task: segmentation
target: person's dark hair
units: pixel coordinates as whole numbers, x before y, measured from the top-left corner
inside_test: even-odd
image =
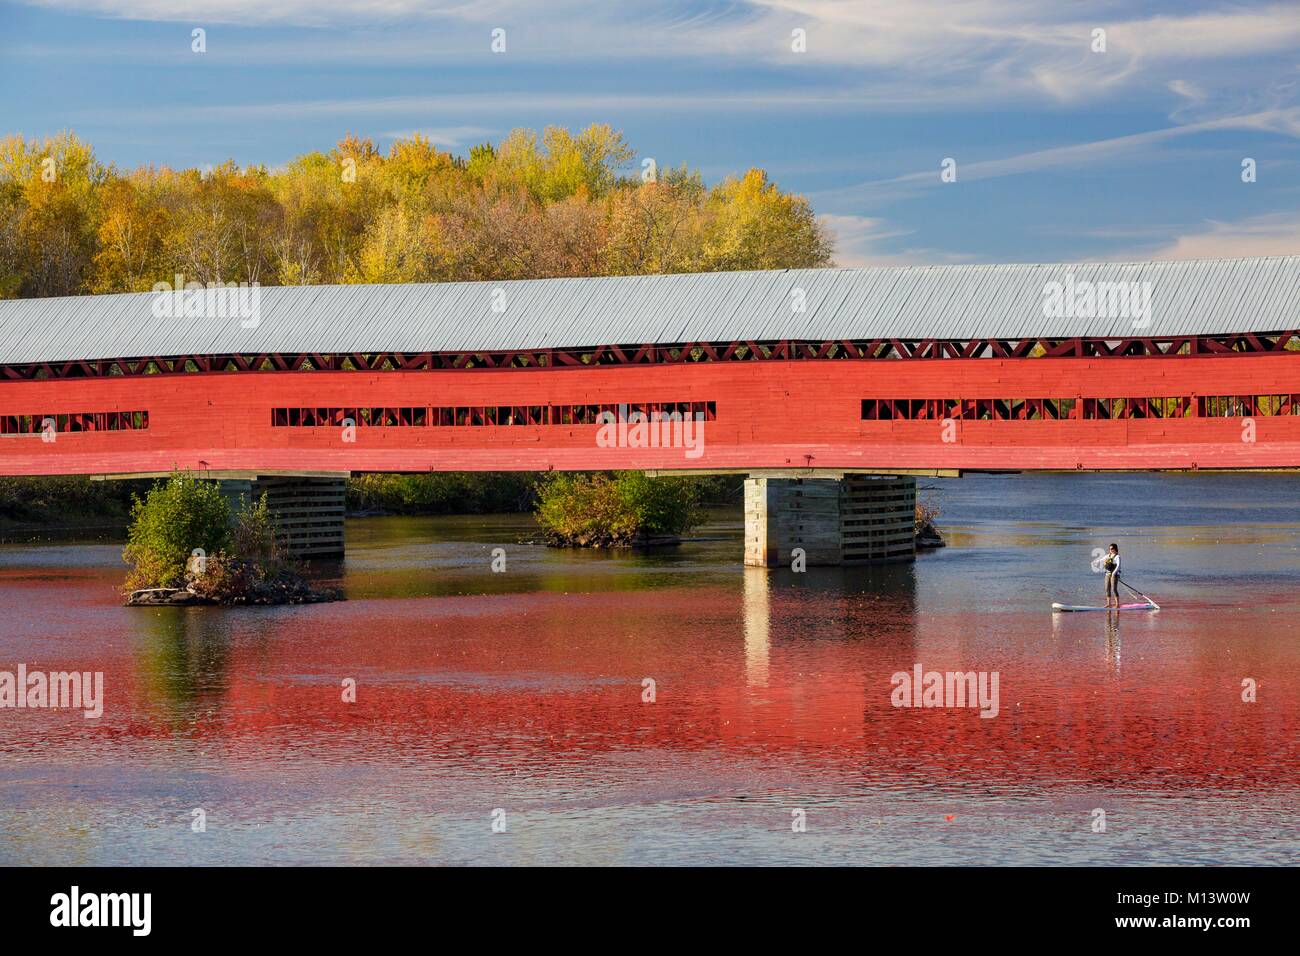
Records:
[[[1109,546],[1112,549],[1117,553],[1120,551],[1117,544],[1112,542]]]

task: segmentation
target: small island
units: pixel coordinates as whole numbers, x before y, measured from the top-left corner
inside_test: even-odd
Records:
[[[550,472],[537,485],[536,518],[546,544],[553,547],[630,547],[639,548],[675,545],[702,517],[698,483],[689,480],[655,479],[637,471],[620,471],[611,473],[578,474]]]
[[[285,554],[275,534],[275,525],[264,495],[259,501],[242,501],[234,512],[215,485],[179,471],[153,487],[143,499],[135,496],[124,559],[131,567],[123,587],[128,606],[267,605],[318,603],[345,599],[339,590],[313,587],[302,575],[299,564]]]
[[[535,516],[542,533],[542,542],[551,547],[602,548],[650,548],[676,545],[705,518],[703,504],[711,498],[723,502],[725,493],[738,491],[741,478],[653,478],[638,470],[589,473],[548,473],[537,482]],[[935,501],[916,501],[914,527],[916,549],[925,550],[947,546],[936,524],[940,509]]]

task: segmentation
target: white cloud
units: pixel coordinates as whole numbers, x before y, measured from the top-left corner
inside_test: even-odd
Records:
[[[1173,79],[1168,84],[1169,89],[1178,95],[1184,98],[1192,104],[1198,105],[1206,101],[1207,95],[1201,87],[1194,83],[1183,79]]]
[[[1235,222],[1208,221],[1202,230],[1179,236],[1152,251],[1148,249],[1143,255],[1158,259],[1183,259],[1260,256],[1300,255],[1300,210],[1290,212],[1267,214]]]
[[[835,249],[835,263],[840,267],[853,268],[873,266],[891,266],[945,264],[973,261],[974,257],[921,248],[906,248],[896,251],[886,251],[882,247],[890,240],[910,235],[911,231],[893,228],[883,219],[855,215],[823,214],[817,218],[833,237]]]
[[[467,57],[486,55],[490,27],[508,29],[510,56],[576,59],[704,57],[783,64],[795,69],[851,69],[871,75],[872,87],[883,87],[907,101],[964,98],[975,85],[986,100],[1042,99],[1065,102],[1115,93],[1141,82],[1162,94],[1196,62],[1200,76],[1207,61],[1253,59],[1256,70],[1268,55],[1287,56],[1300,44],[1300,20],[1293,2],[1225,6],[1131,19],[1123,6],[1109,0],[1062,3],[1033,0],[851,0],[673,0],[655,5],[595,4],[587,0],[308,0],[26,0],[32,4],[127,19],[202,24],[313,26],[365,31],[363,42],[341,43],[326,35],[276,39],[284,57],[294,59],[296,46],[345,59],[410,60],[433,48]],[[1222,71],[1215,88],[1258,87],[1262,77],[1238,70]],[[807,53],[792,53],[789,34],[796,26],[807,31]],[[1108,52],[1091,51],[1091,31],[1099,26],[1107,30]]]
[[[505,4],[485,2],[473,4],[435,0],[376,0],[359,4],[353,0],[27,0],[31,5],[82,11],[98,16],[147,21],[240,24],[280,23],[302,25],[348,24],[363,22],[380,22],[414,18],[429,19],[442,16],[464,19],[471,9],[501,8]]]
[[[1087,256],[1089,260],[1119,261],[1168,260],[1300,255],[1300,214],[1299,210],[1261,215],[1234,222],[1208,220],[1199,227],[1179,233],[1179,227],[1157,226],[1090,230],[1084,234],[1094,238],[1131,240],[1112,252]],[[921,247],[907,247],[893,251],[891,240],[910,235],[912,231],[893,227],[885,219],[850,215],[824,214],[818,217],[835,239],[836,264],[842,267],[937,265],[982,261],[980,256]]]
[[[426,138],[436,147],[443,150],[448,150],[482,143],[495,136],[498,131],[488,127],[465,125],[442,127],[426,127],[387,131],[380,134],[380,138],[386,140],[409,139],[416,135]]]

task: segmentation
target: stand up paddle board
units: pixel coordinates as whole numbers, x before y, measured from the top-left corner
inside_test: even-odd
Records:
[[[1141,603],[1123,604],[1118,607],[1090,606],[1081,606],[1053,603],[1052,608],[1054,612],[1074,612],[1120,610],[1130,610],[1155,611],[1160,609],[1158,605],[1151,603]]]

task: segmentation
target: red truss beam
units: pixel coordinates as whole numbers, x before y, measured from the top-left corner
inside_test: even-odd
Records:
[[[547,368],[746,361],[933,360],[1017,359],[1043,357],[1228,356],[1292,351],[1300,356],[1300,330],[1278,332],[1154,338],[1140,337],[1107,340],[1082,338],[1044,339],[909,340],[892,338],[870,340],[689,342],[676,345],[608,344],[591,348],[459,353],[266,353],[218,355],[159,356],[0,365],[0,379],[21,380],[218,372],[255,372],[337,370],[383,371],[388,370]]]

